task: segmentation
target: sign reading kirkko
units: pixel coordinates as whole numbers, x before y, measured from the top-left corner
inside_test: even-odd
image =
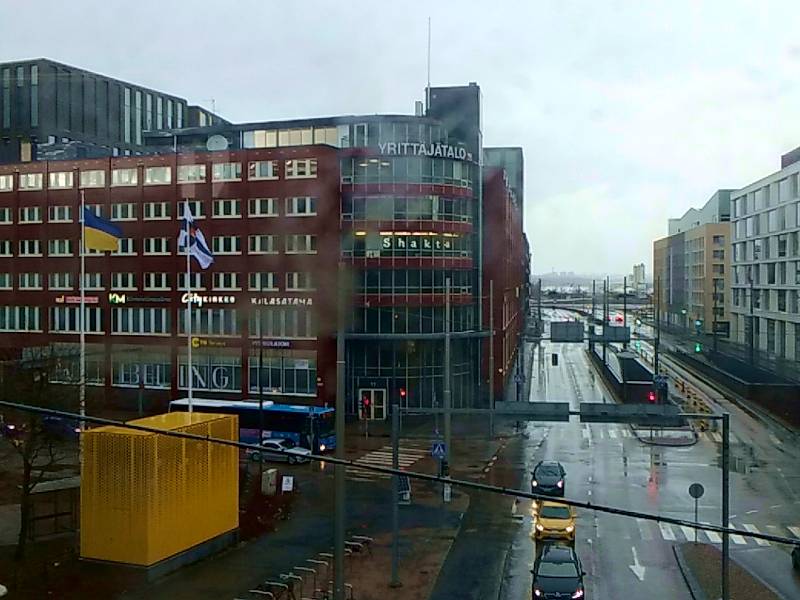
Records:
[[[388,142],[384,143],[379,143],[378,147],[381,154],[390,155],[405,155],[424,156],[442,158],[448,158],[462,160],[472,160],[472,155],[464,148],[439,143],[431,144],[408,142]]]
[[[202,307],[205,304],[234,304],[236,300],[235,296],[229,295],[202,295],[191,292],[187,292],[182,295],[181,302],[185,304],[192,303]]]

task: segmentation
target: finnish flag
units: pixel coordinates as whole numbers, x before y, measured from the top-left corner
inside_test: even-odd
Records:
[[[188,243],[190,255],[196,259],[202,269],[206,269],[214,262],[214,257],[208,246],[202,233],[196,226],[195,221],[188,203],[189,202],[185,202],[182,222],[178,240],[179,252],[184,252]]]

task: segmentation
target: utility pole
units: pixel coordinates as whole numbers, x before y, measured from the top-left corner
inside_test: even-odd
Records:
[[[607,344],[606,340],[607,336],[608,318],[607,310],[608,292],[608,278],[604,279],[603,300],[603,326],[602,330],[603,334],[602,351],[602,357],[604,368],[607,364]]]
[[[392,478],[392,528],[393,532],[392,543],[391,570],[391,577],[389,585],[392,588],[402,587],[398,576],[399,561],[399,476],[395,473]],[[399,404],[393,402],[391,415],[392,423],[391,433],[392,439],[392,466],[394,470],[399,470],[399,421],[400,409]]]
[[[717,330],[717,316],[718,296],[717,285],[719,280],[715,278],[713,281],[713,299],[712,330],[713,352],[716,353],[718,349]]]
[[[624,276],[623,281],[623,326],[627,326],[627,276]],[[627,343],[623,343],[623,350],[627,349]]]
[[[750,298],[749,308],[750,310],[750,324],[749,347],[749,361],[751,365],[755,364],[754,348],[755,342],[755,330],[754,325],[755,321],[754,316],[754,293],[752,271],[749,278]]]
[[[345,395],[345,317],[346,314],[345,269],[344,262],[340,262],[338,268],[338,280],[337,357],[335,413],[335,430],[336,436],[335,455],[340,461],[345,461],[345,412],[346,408]],[[338,461],[334,468],[335,484],[334,561],[334,600],[345,600],[344,572],[345,538],[345,466]]]
[[[443,397],[444,419],[445,451],[445,459],[449,467],[451,454],[451,393],[450,370],[450,284],[450,277],[445,277],[445,307],[444,330],[444,368]]]
[[[258,444],[260,448],[263,443],[264,432],[263,397],[263,325],[263,316],[261,306],[258,307],[259,341],[258,372],[259,415],[259,435]],[[261,452],[259,463],[259,469],[260,479],[263,478],[263,472],[264,456]],[[316,448],[314,448],[312,442],[312,452],[316,452]],[[259,485],[262,485],[260,481]]]
[[[542,299],[542,281],[540,277],[538,280],[538,296],[537,321],[538,319],[537,328],[540,338],[543,334],[542,309],[541,305]]]
[[[490,333],[489,340],[488,358],[489,364],[489,375],[488,379],[489,385],[490,423],[490,437],[494,438],[494,414],[495,406],[494,383],[494,327],[493,284],[493,280],[489,280],[489,329]]]
[[[656,329],[655,333],[654,354],[654,371],[655,375],[659,375],[659,356],[660,334],[660,297],[661,291],[660,276],[656,278],[654,306],[655,327]]]
[[[592,283],[592,306],[590,322],[590,332],[589,345],[590,351],[594,352],[594,343],[593,338],[596,332],[595,322],[596,318],[596,282],[593,278]]]
[[[729,473],[730,463],[729,459],[730,443],[730,416],[728,412],[722,414],[722,524],[725,528],[729,527]],[[722,600],[730,600],[729,564],[730,552],[729,535],[726,530],[722,535],[722,571],[721,576]]]

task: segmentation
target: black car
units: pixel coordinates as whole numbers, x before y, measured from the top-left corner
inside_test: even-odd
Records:
[[[583,579],[585,573],[582,569],[581,563],[573,549],[569,546],[557,544],[548,544],[543,549],[541,553],[534,563],[532,588],[534,599],[550,600],[555,599],[561,600],[584,599],[585,595]]]
[[[564,468],[559,462],[553,461],[542,461],[537,464],[532,473],[531,489],[532,493],[537,493],[552,496],[559,496],[563,497],[565,492],[565,478],[566,474]]]

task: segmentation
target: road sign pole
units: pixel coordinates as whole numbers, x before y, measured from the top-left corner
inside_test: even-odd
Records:
[[[696,525],[698,522],[698,502],[699,502],[698,498],[695,498],[694,505],[694,518]],[[695,527],[694,534],[694,542],[696,545],[697,541],[697,537],[698,533],[696,532],[698,531]]]
[[[729,477],[730,459],[729,455],[730,449],[730,416],[727,412],[722,414],[722,524],[726,529],[722,535],[722,580],[721,584],[722,594],[722,600],[730,600],[729,573],[730,544],[728,531],[729,523]]]
[[[393,535],[392,540],[391,577],[389,585],[392,588],[396,588],[402,585],[399,579],[398,571],[399,563],[399,477],[396,473],[392,478],[392,525]],[[392,427],[391,431],[392,439],[392,465],[395,470],[399,470],[399,404],[394,403],[392,407]]]
[[[344,566],[346,514],[345,509],[345,468],[343,464],[345,457],[345,319],[346,312],[345,279],[345,272],[344,263],[340,262],[338,269],[338,299],[336,375],[335,424],[336,441],[335,446],[335,457],[341,461],[334,466],[335,492],[334,549],[334,600],[344,600],[345,596],[344,579]]]

